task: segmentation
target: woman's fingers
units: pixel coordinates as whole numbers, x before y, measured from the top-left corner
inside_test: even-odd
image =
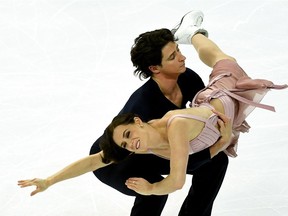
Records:
[[[25,187],[35,185],[34,181],[33,183],[34,179],[31,180],[20,180],[18,181],[18,185],[21,187]]]
[[[36,186],[36,190],[32,191],[32,193],[30,195],[32,196],[38,193],[39,192],[46,190],[48,187],[46,180],[42,179],[33,178],[35,179],[27,180],[19,180],[18,182],[18,186],[20,186],[22,188],[30,186]]]
[[[127,179],[126,183],[125,183],[128,188],[133,190],[138,193],[144,195],[151,195],[151,184],[146,180],[142,178],[133,178],[135,177]]]
[[[130,178],[126,180],[126,185],[128,185],[132,186],[137,184],[139,178],[133,178],[135,177],[131,178]]]
[[[37,190],[32,191],[30,195],[32,196],[38,193],[39,192],[40,192],[39,188],[35,189]]]

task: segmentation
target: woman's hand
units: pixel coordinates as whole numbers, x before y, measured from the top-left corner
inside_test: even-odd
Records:
[[[49,185],[46,179],[43,179],[35,178],[31,180],[20,180],[18,181],[18,185],[22,188],[35,185],[36,186],[36,190],[32,191],[30,195],[32,196],[47,189],[49,186]]]
[[[132,177],[134,178],[128,178],[130,179],[126,180],[125,184],[129,189],[133,190],[138,193],[142,195],[151,195],[152,188],[152,184],[151,184],[146,180],[142,178],[138,178]]]

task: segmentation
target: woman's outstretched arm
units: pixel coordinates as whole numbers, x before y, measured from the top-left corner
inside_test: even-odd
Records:
[[[42,179],[36,178],[28,180],[20,180],[19,179],[18,184],[21,188],[29,186],[36,186],[35,190],[31,192],[31,196],[32,196],[47,189],[49,187],[61,181],[79,176],[85,174],[85,173],[93,171],[105,166],[109,165],[102,162],[102,156],[101,158],[102,151],[99,153],[85,157],[69,165],[68,166],[47,178],[46,179]]]

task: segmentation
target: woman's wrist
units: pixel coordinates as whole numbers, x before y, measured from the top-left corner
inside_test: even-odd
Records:
[[[53,177],[49,177],[45,179],[44,180],[47,186],[48,187],[52,186],[55,182],[53,181]]]

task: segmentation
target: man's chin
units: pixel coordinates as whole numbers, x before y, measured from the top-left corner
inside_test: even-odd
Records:
[[[183,73],[186,71],[186,66],[185,65],[181,67],[180,72]]]

